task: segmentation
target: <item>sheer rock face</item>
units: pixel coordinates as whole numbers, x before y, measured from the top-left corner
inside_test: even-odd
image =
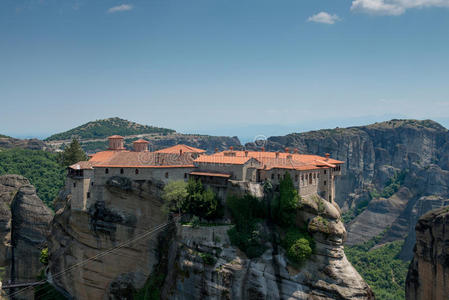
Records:
[[[441,208],[423,215],[419,220],[416,226],[416,245],[414,251],[414,256],[408,271],[406,283],[406,298],[410,300],[426,300],[449,299],[449,208]]]
[[[116,186],[108,186],[104,188],[102,201],[98,200],[86,211],[71,211],[70,206],[70,194],[64,191],[60,192],[60,198],[57,202],[58,210],[52,222],[51,233],[49,241],[50,263],[50,271],[54,284],[76,299],[132,299],[132,292],[142,287],[158,260],[156,251],[157,241],[157,234],[153,234],[137,241],[126,245],[106,255],[98,257],[79,267],[59,275],[63,271],[86,259],[90,258],[137,237],[160,224],[166,222],[166,218],[161,212],[162,201],[160,195],[163,185],[151,181],[141,182],[133,182],[130,188],[123,189]]]
[[[49,234],[49,225],[52,218],[52,212],[38,197],[34,188],[25,177],[17,175],[5,175],[0,177],[0,237],[2,241],[0,245],[0,266],[4,267],[4,273],[2,277],[3,282],[10,280],[18,283],[23,282],[34,282],[44,266],[39,261],[41,249],[45,247],[47,235]]]
[[[176,257],[169,264],[169,271],[164,288],[166,295],[171,299],[333,299],[374,299],[372,291],[348,261],[345,256],[342,245],[346,235],[345,227],[339,219],[340,215],[338,207],[323,200],[325,204],[325,212],[319,212],[324,224],[317,221],[318,211],[313,203],[306,203],[298,213],[298,223],[307,222],[315,241],[315,254],[301,267],[297,269],[288,263],[285,252],[282,248],[267,242],[264,254],[260,258],[249,259],[238,249],[230,245],[227,230],[232,226],[223,226],[192,228],[187,226],[178,226],[177,234],[178,252]],[[265,224],[260,230],[268,235],[275,233]],[[211,262],[207,263],[201,258],[205,255],[212,257]]]
[[[438,123],[428,120],[424,121],[410,120],[393,120],[365,126],[314,131],[269,138],[267,142],[266,148],[272,150],[281,150],[286,147],[299,149],[301,153],[321,154],[328,152],[334,157],[345,162],[342,168],[342,176],[336,178],[336,201],[344,211],[356,207],[359,203],[370,200],[369,191],[375,189],[382,192],[388,179],[401,170],[408,170],[401,190],[395,195],[387,199],[379,198],[369,204],[364,213],[358,216],[348,228],[348,244],[356,244],[369,240],[387,228],[391,228],[386,234],[382,243],[398,239],[404,239],[407,235],[414,236],[413,213],[426,213],[420,207],[435,206],[436,202],[428,205],[423,202],[434,197],[449,199],[449,131]],[[410,256],[412,243],[406,243],[407,251]],[[246,145],[251,148],[255,145]]]

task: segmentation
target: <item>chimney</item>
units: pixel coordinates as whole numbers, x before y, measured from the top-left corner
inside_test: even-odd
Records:
[[[230,146],[229,149],[231,151],[233,151],[233,146]]]
[[[246,150],[245,151],[245,157],[248,157],[248,152],[250,151]]]
[[[108,150],[124,150],[124,138],[121,136],[117,135],[113,135],[113,136],[108,137],[109,142],[109,146]]]
[[[215,148],[215,153],[218,153],[218,148]]]
[[[289,153],[289,148],[287,146],[285,149],[286,154],[287,153]]]
[[[279,152],[276,152],[275,154],[276,158],[279,158]]]
[[[299,152],[298,148],[294,148],[294,153],[296,154],[300,153]]]
[[[326,160],[329,160],[330,156],[330,154],[329,153],[325,153]]]
[[[180,156],[181,155],[182,155],[183,152],[181,148],[179,151]]]
[[[149,142],[145,140],[141,139],[140,139],[133,142],[133,148],[135,152],[143,152],[148,151],[148,146]]]
[[[261,151],[264,152],[265,152],[265,147],[261,147]]]

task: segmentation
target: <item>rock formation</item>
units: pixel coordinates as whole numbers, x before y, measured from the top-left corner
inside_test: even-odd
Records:
[[[421,217],[416,226],[416,245],[414,251],[414,256],[408,271],[406,285],[406,299],[413,300],[430,300],[449,299],[449,208],[442,208],[429,212]]]
[[[124,299],[120,295],[132,296],[132,291],[143,286],[153,267],[157,262],[157,235],[155,234],[122,247],[108,254],[70,271],[64,272],[81,261],[92,257],[132,239],[165,222],[166,218],[161,212],[161,198],[162,184],[148,181],[144,182],[132,182],[132,186],[122,186],[118,183],[108,185],[105,189],[104,201],[98,201],[87,211],[71,211],[70,206],[70,194],[62,192],[59,199],[57,207],[61,207],[57,212],[52,222],[49,244],[50,260],[49,268],[52,279],[55,285],[76,299],[102,299],[107,296],[111,299]],[[65,205],[62,207],[62,200],[65,200]]]
[[[342,169],[342,176],[336,179],[336,200],[344,212],[369,202],[364,212],[357,217],[348,227],[348,244],[355,244],[368,240],[389,228],[382,243],[397,239],[403,239],[408,235],[413,236],[414,220],[411,213],[425,213],[427,207],[433,207],[438,204],[434,201],[432,205],[423,204],[424,201],[440,197],[446,200],[449,196],[449,131],[438,123],[428,120],[423,121],[411,120],[394,120],[365,126],[314,131],[269,138],[266,145],[268,150],[281,150],[286,147],[297,148],[303,153],[322,154],[328,152],[333,157],[346,162]],[[373,202],[369,192],[377,191],[380,195],[389,179],[401,171],[406,172],[401,187],[393,196],[384,198],[377,196]],[[403,253],[411,253],[411,243],[406,243],[407,250]],[[248,144],[251,149],[256,145]],[[438,202],[443,205],[444,201]]]
[[[237,248],[230,245],[227,230],[232,226],[222,226],[194,228],[186,226],[178,226],[177,236],[178,250],[177,258],[169,266],[169,272],[164,289],[171,299],[324,299],[374,299],[372,291],[348,261],[343,250],[343,244],[346,234],[344,226],[340,219],[340,212],[337,206],[326,201],[322,201],[324,208],[319,208],[317,202],[304,200],[302,207],[298,212],[298,223],[309,223],[309,230],[315,239],[315,252],[310,259],[302,266],[297,268],[289,263],[284,250],[277,245],[267,242],[265,253],[259,258],[249,259]],[[266,224],[261,230],[267,235],[275,233]],[[209,260],[201,259],[208,256]]]
[[[38,139],[18,139],[10,137],[0,137],[0,148],[8,149],[11,148],[19,148],[35,150],[43,150],[46,148],[46,144],[42,141]]]
[[[66,199],[65,206],[57,212],[53,221],[49,244],[50,250],[50,275],[55,284],[76,299],[130,299],[131,295],[141,288],[162,264],[167,274],[164,284],[158,286],[164,299],[283,299],[374,299],[369,287],[346,259],[343,248],[346,231],[340,219],[339,208],[325,201],[318,207],[315,201],[304,202],[298,216],[298,224],[310,223],[310,230],[316,242],[316,252],[302,268],[296,269],[288,263],[284,251],[275,244],[268,243],[264,255],[256,259],[249,259],[238,249],[230,245],[227,233],[229,226],[216,226],[193,228],[181,225],[126,246],[61,275],[63,271],[74,266],[82,260],[98,255],[106,250],[136,237],[150,228],[165,222],[166,218],[160,213],[162,184],[156,182],[130,181],[125,178],[107,184],[104,191],[104,202],[98,200],[86,211],[70,211],[70,194]],[[213,262],[205,264],[200,252],[211,258]],[[267,234],[274,233],[266,223],[263,227]],[[166,247],[161,249],[161,242]]]
[[[38,197],[34,188],[25,177],[17,175],[4,175],[0,177],[0,233],[2,242],[0,245],[0,265],[3,271],[2,278],[2,283],[12,282],[19,283],[34,282],[44,266],[39,261],[41,250],[45,247],[47,235],[49,234],[49,224],[52,218],[52,212]]]

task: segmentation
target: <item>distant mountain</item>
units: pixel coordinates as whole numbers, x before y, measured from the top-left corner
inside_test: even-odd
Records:
[[[11,138],[8,136],[4,135],[0,134],[0,138]]]
[[[127,136],[143,134],[158,134],[163,135],[175,133],[175,130],[139,124],[134,122],[133,122],[116,117],[100,120],[92,121],[62,133],[55,134],[45,139],[45,141],[68,140],[72,139],[72,137],[76,137],[80,139],[97,139],[106,138],[109,136],[116,134],[124,136]]]

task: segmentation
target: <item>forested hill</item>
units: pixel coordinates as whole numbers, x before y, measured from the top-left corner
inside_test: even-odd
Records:
[[[140,124],[116,117],[100,120],[92,121],[62,133],[55,134],[45,139],[45,141],[68,140],[75,136],[81,139],[98,139],[105,138],[109,136],[117,134],[119,135],[126,136],[142,134],[159,134],[164,135],[174,133],[176,132],[171,129],[157,127]]]
[[[4,135],[0,134],[0,138],[9,138],[9,136]]]

